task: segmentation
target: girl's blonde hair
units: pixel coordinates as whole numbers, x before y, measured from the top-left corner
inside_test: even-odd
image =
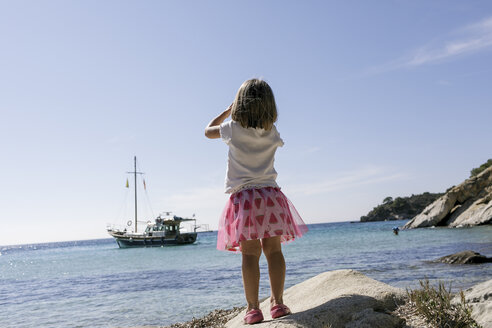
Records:
[[[232,107],[231,116],[232,120],[239,122],[243,128],[262,128],[266,130],[270,130],[277,119],[277,111],[274,96],[271,88],[266,82],[260,79],[251,79],[244,82],[241,86],[238,91]]]

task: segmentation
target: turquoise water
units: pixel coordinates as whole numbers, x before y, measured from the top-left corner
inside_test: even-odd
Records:
[[[141,325],[166,325],[204,315],[216,308],[227,308],[244,305],[240,267],[241,255],[215,251],[216,233],[200,233],[195,245],[153,248],[119,249],[113,239],[31,245],[0,247],[0,327],[125,327]],[[302,238],[284,247],[287,269],[286,288],[324,271],[349,268],[359,270],[370,277],[400,288],[417,287],[419,279],[428,278],[433,282],[440,281],[451,283],[454,289],[465,288],[492,277],[492,264],[465,266],[454,266],[428,262],[436,258],[469,248],[492,257],[492,226],[457,229],[439,228],[402,231],[396,237],[391,230],[396,222],[354,223],[345,222],[309,225],[310,231]],[[260,297],[266,297],[269,293],[266,262],[262,256]]]

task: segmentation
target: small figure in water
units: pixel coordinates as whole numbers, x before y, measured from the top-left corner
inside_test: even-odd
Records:
[[[399,231],[399,229],[396,225],[394,228],[393,226],[393,230],[392,228],[394,234],[397,235],[398,235]]]

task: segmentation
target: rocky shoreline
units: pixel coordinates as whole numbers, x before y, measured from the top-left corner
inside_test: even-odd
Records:
[[[193,318],[192,320],[185,322],[172,324],[174,325],[163,327],[166,328],[191,328],[224,327],[227,322],[238,315],[242,313],[245,309],[245,307],[233,307],[235,308],[225,310],[223,309],[216,309],[204,316],[199,318]]]
[[[255,327],[287,328],[294,327],[330,327],[334,328],[341,327],[353,328],[362,327],[372,327],[431,328],[425,317],[417,311],[415,303],[411,302],[406,291],[369,278],[361,273],[353,270],[337,270],[323,273],[287,289],[284,295],[285,302],[290,305],[294,314],[278,319],[272,320],[268,314],[269,300],[263,301],[260,305],[265,317],[263,322],[255,325]],[[163,328],[204,328],[208,327],[225,328],[250,327],[242,323],[245,308],[236,308],[226,310],[215,310],[200,318],[194,318],[187,322],[174,324]],[[473,311],[471,316],[484,328],[492,326],[492,279],[475,286],[465,291],[465,296]]]
[[[189,321],[181,323],[177,323],[170,326],[162,327],[165,328],[225,328],[225,324],[234,317],[240,314],[244,315],[245,307],[241,308],[235,307],[235,308],[226,310],[222,309],[217,309],[202,317],[193,319]],[[393,313],[393,314],[406,322],[404,328],[432,328],[432,326],[427,323],[424,316],[420,315],[412,304],[406,303],[397,308]]]
[[[466,180],[462,183],[449,189],[446,193],[424,209],[421,213],[405,224],[404,228],[415,228],[437,226],[460,227],[464,227],[488,224],[492,224],[492,165],[477,175]]]
[[[165,328],[225,328],[225,324],[231,319],[239,314],[244,315],[245,308],[238,308],[237,307],[227,310],[217,309],[200,318],[194,318],[189,321],[181,323],[177,323],[170,326],[162,327]],[[420,315],[412,304],[406,303],[397,308],[393,313],[393,314],[406,322],[404,328],[432,328],[432,326],[427,323],[424,316]]]
[[[471,171],[472,176],[457,186],[453,186],[444,193],[425,193],[408,197],[386,197],[381,204],[373,208],[367,215],[361,216],[360,222],[384,221],[393,220],[411,220],[404,225],[405,229],[437,226],[460,227],[467,227],[479,225],[492,224],[492,158],[486,163]]]

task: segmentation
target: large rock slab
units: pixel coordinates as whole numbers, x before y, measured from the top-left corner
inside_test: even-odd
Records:
[[[489,167],[478,175],[468,179],[459,185],[451,188],[442,196],[424,209],[421,213],[405,224],[404,228],[411,228],[428,227],[442,225],[447,225],[451,227],[457,227],[472,226],[492,223],[492,167]]]
[[[453,208],[456,202],[457,196],[456,192],[448,192],[433,203],[426,207],[421,213],[405,224],[404,228],[429,227],[438,225],[450,212]]]
[[[452,264],[476,264],[492,262],[492,258],[487,257],[476,252],[470,250],[466,250],[461,252],[445,256],[438,259],[435,261],[438,262]]]
[[[404,320],[390,314],[400,304],[404,303],[406,295],[404,291],[372,279],[354,270],[338,270],[323,273],[287,289],[284,293],[284,301],[294,313],[285,317],[272,320],[269,312],[270,306],[268,298],[259,305],[266,320],[254,327],[265,327],[286,328],[290,327],[317,328],[329,327],[334,328],[342,327],[353,328],[371,327],[375,328],[404,327]],[[245,313],[241,313],[226,324],[226,328],[247,327],[252,326],[242,324]]]
[[[485,328],[492,328],[492,279],[485,282],[476,285],[465,291],[465,298],[472,308],[472,318],[480,325]],[[454,301],[458,303],[460,295],[457,295]]]
[[[469,226],[473,226],[487,223],[492,220],[492,186],[486,188],[483,197],[472,198],[467,201],[462,205],[458,209],[452,213],[446,223],[449,227]]]

